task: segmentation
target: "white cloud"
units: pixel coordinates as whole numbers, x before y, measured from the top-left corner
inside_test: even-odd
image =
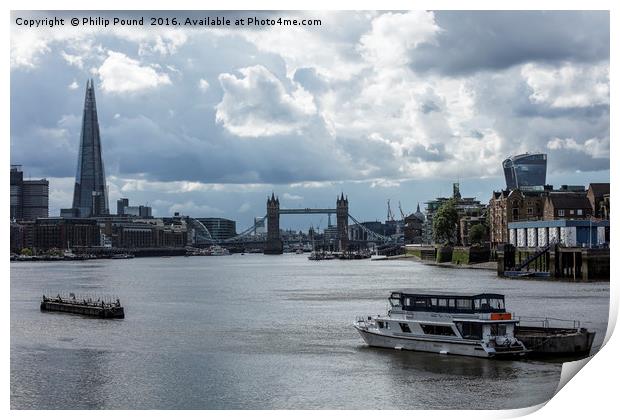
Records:
[[[68,87],[70,90],[75,90],[79,88],[79,85],[75,79],[73,81]]]
[[[410,11],[405,13],[384,13],[373,19],[371,31],[360,38],[359,49],[363,57],[368,61],[379,67],[389,67],[405,65],[409,61],[411,51],[422,43],[433,42],[440,29],[435,21],[433,12],[419,11]]]
[[[198,86],[201,91],[206,92],[210,86],[207,80],[201,78],[199,81]]]
[[[303,200],[304,197],[297,195],[288,193],[284,193],[283,196],[283,198],[287,200],[296,201]]]
[[[577,142],[574,138],[557,138],[557,137],[547,142],[547,148],[551,150],[564,150],[580,152],[590,156],[593,158],[609,158],[610,144],[608,139],[592,138],[588,139],[582,143]]]
[[[38,61],[39,56],[50,51],[48,44],[48,39],[40,36],[39,31],[35,30],[16,30],[12,27],[11,40],[11,68],[20,68],[18,67],[34,68]]]
[[[235,35],[239,35],[256,46],[261,51],[278,55],[285,61],[287,77],[292,78],[297,70],[303,68],[312,68],[322,77],[328,80],[347,80],[364,69],[364,64],[354,47],[358,38],[357,34],[367,30],[369,17],[368,13],[342,12],[325,12],[313,11],[305,12],[288,13],[287,17],[299,19],[310,18],[314,19],[320,18],[325,26],[334,29],[329,31],[319,30],[315,27],[288,27],[285,32],[276,27],[267,27],[260,30],[235,30]],[[216,31],[215,34],[226,35],[229,31]]]
[[[81,56],[69,54],[64,51],[61,51],[61,55],[64,60],[70,65],[71,65],[75,66],[82,70],[84,63],[83,64],[83,59]]]
[[[146,179],[138,178],[119,178],[111,176],[107,179],[113,179],[117,183],[121,184],[119,190],[125,193],[130,192],[141,192],[146,191],[158,193],[175,194],[181,193],[204,192],[216,191],[225,192],[238,192],[261,191],[269,187],[264,184],[257,184],[253,183],[239,184],[207,183],[192,181],[150,181]]]
[[[164,73],[159,73],[152,67],[147,65],[143,65],[138,61],[131,58],[122,53],[109,51],[106,59],[97,71],[102,80],[102,89],[107,92],[115,93],[132,92],[148,89],[155,88],[161,85],[166,85],[171,84],[170,78]]]
[[[208,216],[215,213],[223,213],[223,211],[217,208],[207,205],[200,205],[191,200],[181,203],[176,203],[169,207],[169,214],[173,214],[177,212],[184,215],[191,215],[194,217],[203,217]]]
[[[399,180],[387,179],[377,179],[370,182],[370,188],[390,188],[399,187],[401,183],[400,182]]]
[[[532,94],[528,98],[534,103],[545,104],[555,108],[587,107],[597,105],[609,105],[609,67],[608,63],[593,65],[581,65],[566,63],[559,67],[552,67],[531,63],[523,66],[520,73],[532,90]]]
[[[307,124],[309,118],[317,112],[312,95],[290,80],[291,87],[289,91],[280,80],[262,65],[239,69],[242,77],[238,79],[234,74],[224,73],[219,75],[219,80],[224,92],[222,100],[216,107],[216,121],[221,124],[229,131],[237,136],[250,137],[257,137],[291,133],[299,130]]]

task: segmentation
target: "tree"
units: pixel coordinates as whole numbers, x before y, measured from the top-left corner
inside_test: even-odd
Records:
[[[470,228],[469,235],[469,242],[472,244],[481,244],[485,239],[486,241],[487,231],[486,227],[482,224],[476,224]]]
[[[458,219],[458,215],[454,199],[451,199],[444,202],[437,210],[433,217],[433,237],[436,243],[451,243],[456,234]]]
[[[32,250],[29,248],[23,248],[20,252],[21,255],[32,256]]]

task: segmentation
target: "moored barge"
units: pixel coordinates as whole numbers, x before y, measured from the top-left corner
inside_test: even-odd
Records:
[[[529,350],[528,357],[537,358],[569,358],[573,360],[589,356],[595,336],[595,332],[582,327],[578,321],[544,318],[519,317],[520,322],[515,328],[515,335],[526,347]],[[568,323],[572,323],[572,325],[565,325]]]
[[[48,311],[72,313],[77,314],[101,318],[124,318],[124,310],[118,298],[114,301],[110,300],[87,298],[77,298],[72,292],[68,297],[64,297],[59,294],[55,297],[50,297],[43,295],[40,307],[41,311]]]

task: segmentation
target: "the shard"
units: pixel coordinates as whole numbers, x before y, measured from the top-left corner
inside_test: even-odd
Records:
[[[91,217],[109,214],[108,196],[102,154],[101,140],[98,122],[93,80],[87,80],[80,143],[72,209],[77,217]]]

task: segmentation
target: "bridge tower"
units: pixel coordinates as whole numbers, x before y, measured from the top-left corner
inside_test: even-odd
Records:
[[[267,239],[264,250],[264,254],[283,254],[283,244],[280,236],[279,219],[280,204],[279,199],[275,197],[274,193],[272,192],[272,197],[267,199]]]
[[[348,235],[348,220],[349,216],[348,207],[348,197],[345,197],[343,193],[341,193],[341,197],[337,198],[336,209],[337,227],[339,244],[339,248],[341,252],[346,252],[348,249],[348,244],[349,240]]]

